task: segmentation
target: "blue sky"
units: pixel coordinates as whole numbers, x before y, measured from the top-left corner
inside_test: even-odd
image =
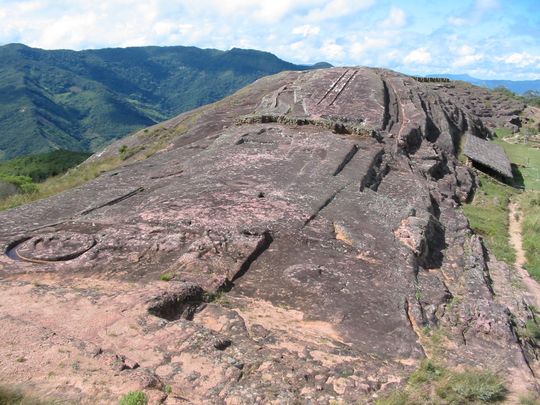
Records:
[[[540,79],[540,0],[407,0],[403,1],[385,0],[130,0],[0,0],[0,44],[18,42],[47,49],[78,49],[151,45],[191,45],[208,48],[229,49],[233,47],[251,48],[269,51],[284,59],[298,63],[325,61],[338,65],[361,65],[386,67],[412,74],[439,73],[467,73],[480,78],[523,79]]]

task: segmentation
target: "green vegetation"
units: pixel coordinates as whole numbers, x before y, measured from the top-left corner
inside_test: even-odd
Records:
[[[0,211],[7,209],[12,208],[57,194],[61,192],[81,185],[97,177],[104,172],[119,166],[122,161],[118,158],[110,158],[75,167],[69,170],[66,174],[50,178],[43,182],[36,184],[37,191],[30,193],[12,195],[0,201]]]
[[[519,100],[525,103],[525,104],[540,107],[540,92],[533,90],[529,90],[525,92],[521,95],[517,94],[511,90],[506,87],[502,86],[498,86],[493,89],[493,91],[506,96],[512,98]]]
[[[3,182],[15,185],[19,192],[24,194],[33,193],[37,191],[37,186],[35,185],[30,177],[26,176],[7,175],[0,172],[0,178]]]
[[[500,378],[492,373],[486,371],[470,370],[459,372],[453,371],[426,358],[421,364],[419,368],[411,375],[405,388],[377,401],[377,405],[425,405],[437,403],[441,405],[460,404],[478,404],[499,402],[505,398],[506,390]]]
[[[526,253],[527,262],[525,266],[530,275],[540,282],[540,192],[526,192],[520,199],[520,203],[523,216],[522,229],[523,247]]]
[[[518,178],[517,181],[522,183],[526,190],[535,190],[540,191],[540,149],[530,147],[526,144],[518,143],[510,143],[503,140],[503,138],[513,135],[506,129],[497,129],[496,132],[497,137],[495,142],[501,145],[505,150],[511,162],[516,165],[522,178]]]
[[[526,191],[518,198],[523,217],[522,228],[523,247],[526,253],[527,263],[525,267],[531,276],[540,282],[540,149],[531,147],[526,143],[510,143],[505,141],[504,138],[512,136],[523,137],[519,134],[514,136],[508,129],[497,129],[496,132],[497,137],[496,142],[503,146],[512,163],[518,167],[517,178]],[[486,222],[489,222],[491,228],[496,227],[495,219],[485,218]],[[463,209],[466,213],[470,211],[470,206]],[[498,217],[502,219],[502,214]]]
[[[8,161],[0,162],[0,177],[5,178],[9,176],[23,177],[30,180],[30,182],[39,182],[51,177],[65,173],[69,169],[81,163],[89,157],[90,153],[78,152],[74,152],[62,150],[56,150],[51,152],[16,158]]]
[[[146,394],[144,392],[140,391],[132,391],[122,397],[120,401],[120,405],[146,405],[148,402],[148,398]]]
[[[536,91],[533,91],[529,90],[523,94],[523,100],[527,103],[525,104],[532,105],[538,107],[540,107],[540,92]]]
[[[170,272],[166,272],[168,273],[165,273],[160,276],[160,280],[168,282],[172,280],[174,276],[174,274]]]
[[[146,146],[142,145],[131,147],[126,146],[128,145],[122,145],[119,149],[119,153],[120,157],[122,160],[126,160],[140,152],[144,150]]]
[[[203,105],[217,101],[261,77],[287,70],[303,70],[309,67],[288,63],[269,53],[251,50],[233,49],[227,52],[191,47],[147,47],[77,51],[33,49],[19,44],[0,46],[0,120],[0,160],[58,149],[96,151],[109,143],[130,133]]]
[[[527,141],[527,137],[520,133],[514,135],[511,130],[506,128],[497,128],[495,132],[495,142],[504,148],[511,162],[515,165],[514,174],[516,183],[526,191],[520,196],[518,190],[507,186],[482,174],[480,175],[481,185],[472,203],[464,206],[463,209],[471,224],[472,228],[486,239],[487,243],[497,258],[511,264],[515,263],[515,253],[513,247],[509,244],[508,223],[508,204],[510,200],[517,198],[521,206],[523,220],[522,237],[527,260],[526,268],[533,277],[540,281],[540,157],[540,149],[531,147]],[[510,91],[503,89],[496,90],[507,93]]]
[[[488,245],[497,258],[510,264],[514,264],[515,260],[515,252],[509,241],[508,222],[508,204],[511,198],[517,194],[516,190],[495,180],[488,176],[480,173],[481,186],[476,192],[474,199],[471,203],[463,206],[463,210],[468,219],[473,230],[480,235],[484,237]]]

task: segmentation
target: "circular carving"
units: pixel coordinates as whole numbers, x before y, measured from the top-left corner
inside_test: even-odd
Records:
[[[58,232],[54,233],[49,233],[32,237],[16,246],[14,250],[19,259],[34,262],[41,262],[64,261],[71,260],[81,255],[93,247],[96,243],[95,239],[89,235],[72,232]]]

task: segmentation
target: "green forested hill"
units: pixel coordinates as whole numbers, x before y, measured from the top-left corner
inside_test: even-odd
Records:
[[[0,162],[0,178],[8,176],[24,176],[28,177],[35,182],[39,182],[51,177],[64,173],[69,169],[81,163],[89,157],[90,153],[78,152],[74,152],[62,150],[55,150],[50,152],[15,158],[11,160]]]
[[[31,48],[18,44],[0,46],[0,160],[57,149],[93,151],[135,130],[224,97],[260,77],[286,70],[298,70],[311,68],[286,62],[269,53],[251,50],[234,49],[226,51],[188,47],[154,47],[120,48],[81,51],[59,50],[50,51]]]

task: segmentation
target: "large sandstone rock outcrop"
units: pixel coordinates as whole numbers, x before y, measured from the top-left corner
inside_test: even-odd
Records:
[[[14,342],[12,348],[0,347],[0,376],[8,382],[31,381],[37,388],[80,400],[113,401],[132,387],[149,389],[155,400],[219,403],[291,403],[295,400],[324,404],[334,399],[371,400],[405,379],[425,355],[442,354],[451,364],[481,366],[522,380],[531,388],[537,363],[534,349],[516,335],[516,329],[530,314],[506,267],[494,260],[471,230],[459,207],[474,191],[475,177],[455,159],[460,142],[465,133],[485,137],[488,133],[480,119],[451,99],[452,85],[422,83],[391,71],[362,68],[338,68],[306,72],[289,72],[262,79],[229,98],[134,135],[93,158],[103,159],[116,154],[121,143],[135,149],[166,138],[168,147],[144,161],[135,159],[79,188],[27,206],[0,214],[0,241],[9,253],[0,260],[0,339]],[[428,331],[441,329],[446,337],[434,346]],[[17,363],[6,352],[24,350],[24,362]],[[168,398],[158,390],[166,384],[173,388]]]

